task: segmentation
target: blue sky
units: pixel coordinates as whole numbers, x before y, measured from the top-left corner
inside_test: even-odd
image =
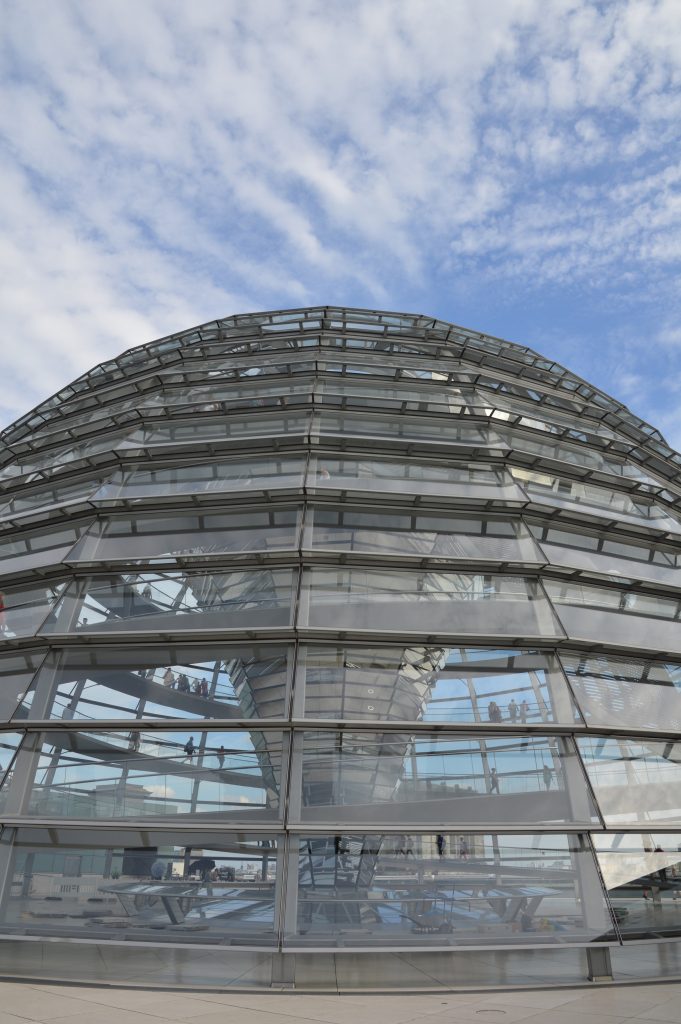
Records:
[[[9,422],[91,366],[132,346],[215,317],[252,310],[329,303],[428,313],[534,347],[619,397],[681,447],[681,10],[679,0],[260,0],[58,0],[0,0],[2,89],[0,105],[0,289],[4,342],[0,351],[0,423]]]

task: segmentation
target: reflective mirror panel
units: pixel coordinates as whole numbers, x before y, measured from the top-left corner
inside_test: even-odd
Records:
[[[618,727],[681,732],[681,664],[583,653],[561,653],[560,659],[587,723],[596,728]]]
[[[179,647],[175,645],[160,647],[71,650],[48,656],[44,666],[14,718],[85,720],[153,718],[157,719],[284,718],[288,704],[291,648],[265,645],[248,646],[223,644],[219,646]]]
[[[475,648],[409,647],[319,647],[310,645],[299,651],[296,696],[302,702],[304,687],[304,712],[309,718],[390,721],[421,721],[446,724],[497,726],[538,726],[550,722],[571,725],[579,720],[555,656],[547,652],[524,650],[500,650]]]
[[[618,929],[624,940],[656,939],[681,936],[681,833],[614,833],[593,836],[602,877],[608,891]]]
[[[681,826],[681,743],[608,737],[582,736],[576,741],[607,828],[613,828],[625,824],[633,825],[639,822],[653,822],[673,826]]]
[[[287,937],[290,945],[397,946],[499,945],[524,943],[544,944],[595,941],[610,929],[610,918],[592,854],[579,837],[558,834],[526,835],[462,834],[444,831],[430,834],[343,834],[301,837],[297,862],[298,888],[294,934]]]
[[[311,627],[404,632],[440,633],[519,637],[556,637],[564,635],[536,579],[521,577],[433,571],[418,572],[370,569],[317,569],[305,571],[304,586],[306,591],[308,623]],[[300,622],[304,623],[305,607],[301,602]]]
[[[406,821],[425,826],[435,821],[474,825],[490,822],[504,825],[598,821],[586,789],[584,776],[574,751],[566,739],[533,735],[511,736],[460,737],[432,734],[336,732],[330,730],[305,733],[302,748],[302,822],[402,823]]]
[[[393,513],[384,509],[373,511],[346,507],[328,508],[322,506],[310,508],[305,536],[305,547],[335,552],[386,555],[419,558],[456,559],[468,561],[515,561],[527,564],[542,564],[544,559],[524,524],[519,520],[474,516],[440,516],[414,512]]]
[[[198,729],[175,731],[144,731],[143,724],[125,731],[70,732],[60,731],[44,733],[26,813],[39,818],[88,819],[194,817],[209,817],[217,820],[270,821],[279,819],[282,766],[282,735],[278,732],[221,731],[207,732]]]
[[[275,881],[277,858],[277,837],[260,835],[150,832],[21,828],[12,855],[11,873],[17,881],[1,909],[3,934],[27,934],[71,938],[159,943],[202,943],[268,945],[275,941]]]
[[[202,575],[177,572],[127,574],[109,578],[93,578],[80,585],[73,585],[57,610],[54,621],[45,628],[46,632],[64,633],[77,632],[154,632],[165,629],[184,631],[242,629],[250,627],[285,627],[291,625],[293,585],[296,575],[290,570],[282,569],[258,570]]]
[[[218,554],[260,553],[297,549],[299,511],[294,508],[267,508],[258,507],[234,513],[195,513],[118,517],[99,520],[69,555],[68,562],[101,562],[118,561],[146,564],[150,562],[189,558],[193,561]]]

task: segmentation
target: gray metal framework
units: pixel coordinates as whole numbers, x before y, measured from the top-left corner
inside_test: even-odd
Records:
[[[115,977],[116,951],[150,946],[182,961],[190,979],[198,957],[217,949],[231,971],[251,955],[276,985],[306,984],[311,958],[365,957],[377,984],[395,954],[457,962],[468,952],[580,951],[590,978],[611,976],[609,951],[681,939],[681,746],[681,457],[626,407],[532,350],[423,316],[332,307],[234,316],[133,349],[78,379],[0,434],[0,940],[18,964],[27,948],[106,947]]]

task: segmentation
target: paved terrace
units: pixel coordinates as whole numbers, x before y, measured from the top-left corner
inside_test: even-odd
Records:
[[[24,1024],[28,1021],[51,1024],[169,1024],[174,1021],[189,1024],[312,1024],[417,1024],[481,1024],[486,1021],[508,1024],[653,1024],[657,1022],[681,1024],[681,983],[628,984],[615,986],[540,989],[512,991],[410,994],[300,994],[288,992],[253,993],[227,992],[198,992],[57,985],[0,981],[0,1024]]]

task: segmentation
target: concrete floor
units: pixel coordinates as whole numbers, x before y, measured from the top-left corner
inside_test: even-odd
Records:
[[[337,995],[278,993],[249,994],[206,992],[196,993],[89,987],[43,985],[35,983],[0,982],[0,1024],[24,1024],[28,1021],[51,1024],[168,1024],[179,1021],[188,1024],[291,1024],[295,1021],[313,1024],[403,1024],[422,1022],[429,1024],[480,1024],[485,1021],[545,1024],[681,1024],[681,983],[666,983],[503,992],[384,995],[357,994]]]

